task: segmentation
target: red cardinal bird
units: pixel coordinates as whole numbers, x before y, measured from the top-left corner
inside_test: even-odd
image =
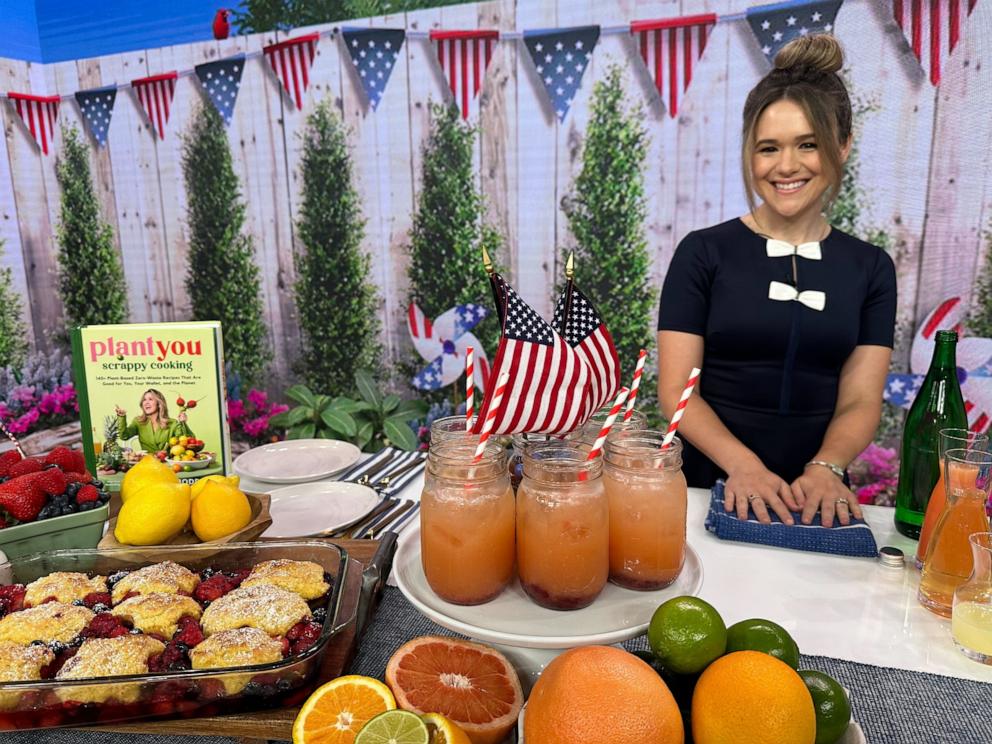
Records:
[[[212,27],[214,38],[219,40],[228,39],[230,32],[230,25],[228,19],[230,11],[226,9],[219,9],[217,12],[213,21]]]

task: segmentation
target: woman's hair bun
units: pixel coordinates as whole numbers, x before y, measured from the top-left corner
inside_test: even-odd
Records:
[[[834,36],[827,34],[813,34],[797,38],[783,46],[776,56],[774,62],[775,69],[795,74],[799,77],[809,73],[837,73],[843,66],[843,52],[840,44]]]

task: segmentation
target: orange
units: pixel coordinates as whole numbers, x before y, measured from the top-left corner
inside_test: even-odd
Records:
[[[399,707],[420,714],[439,713],[461,728],[473,744],[496,744],[502,742],[516,722],[523,703],[523,696],[519,680],[513,668],[502,654],[486,645],[441,636],[424,636],[409,641],[398,649],[389,660],[385,673],[386,681],[395,696]]]
[[[347,675],[333,680],[316,689],[303,705],[294,723],[292,732],[294,744],[352,744],[360,729],[371,719],[383,712],[396,709],[396,701],[387,686],[373,678],[356,675]]]
[[[812,698],[799,674],[787,664],[763,652],[747,650],[730,653],[716,660],[705,669],[696,684],[691,705],[691,724],[695,744],[814,744],[816,736],[816,717]]]
[[[683,723],[676,701],[657,673],[641,659],[616,647],[590,646],[569,650],[557,657],[546,667],[531,692],[524,721],[524,739],[529,744],[595,744],[613,742],[628,744],[682,744],[684,737]]]
[[[430,738],[430,744],[471,744],[469,737],[460,727],[447,718],[437,713],[429,713],[421,717],[429,730]]]

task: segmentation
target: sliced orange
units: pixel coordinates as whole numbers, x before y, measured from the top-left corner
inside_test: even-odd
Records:
[[[438,713],[457,725],[469,738],[472,744],[497,744],[503,741],[516,722],[523,703],[523,695],[517,674],[504,656],[489,646],[448,637],[426,636],[408,641],[394,653],[386,667],[386,681],[395,696],[399,707],[419,714]]]
[[[347,675],[335,679],[316,689],[303,705],[293,725],[293,744],[353,744],[357,733],[370,719],[383,712],[396,709],[396,700],[387,686],[374,678],[357,675]]]
[[[430,736],[430,744],[473,744],[467,734],[456,724],[441,714],[435,713],[427,713],[421,717],[427,726]]]

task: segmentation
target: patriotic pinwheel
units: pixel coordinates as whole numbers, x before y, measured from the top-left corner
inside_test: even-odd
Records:
[[[448,385],[459,379],[465,371],[465,352],[468,346],[474,347],[475,360],[474,369],[475,385],[484,392],[489,370],[487,357],[480,341],[470,331],[489,314],[483,306],[469,303],[457,306],[443,313],[432,323],[415,303],[408,307],[408,325],[411,338],[418,353],[430,363],[414,377],[411,383],[420,390],[435,390]]]

